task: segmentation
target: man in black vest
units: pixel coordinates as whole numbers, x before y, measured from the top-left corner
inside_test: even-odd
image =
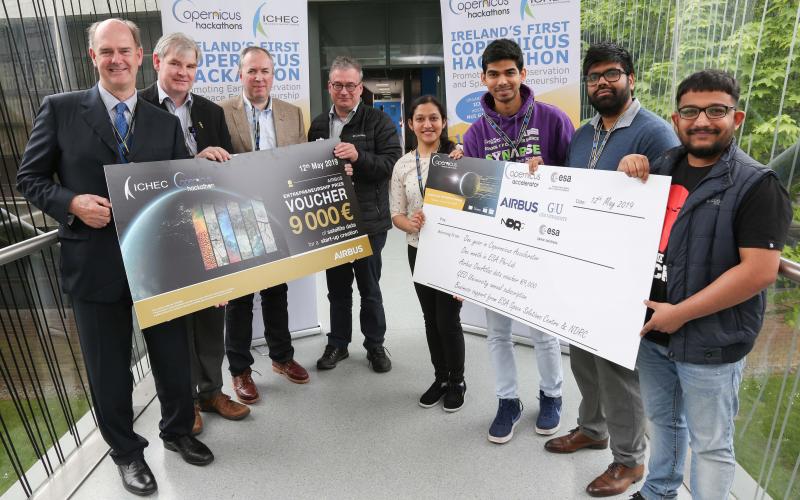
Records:
[[[59,222],[58,234],[61,247],[62,288],[71,298],[99,430],[111,449],[110,455],[117,465],[125,488],[136,495],[149,495],[157,490],[156,480],[144,460],[145,439],[134,432],[132,401],[133,378],[130,368],[132,344],[132,300],[114,225],[103,166],[109,164],[158,161],[189,158],[178,119],[137,97],[135,86],[137,72],[143,57],[139,30],[134,23],[117,18],[93,23],[88,32],[89,54],[99,74],[99,83],[91,89],[49,96],[43,100],[18,171],[17,184],[19,191],[38,208]],[[179,318],[143,330],[161,408],[160,435],[166,449],[179,452],[186,462],[203,466],[213,461],[213,455],[205,445],[190,435],[193,419],[190,385],[189,353],[184,318]]]
[[[162,36],[155,45],[153,53],[153,66],[158,75],[157,82],[139,93],[143,99],[168,111],[179,118],[184,139],[190,154],[214,161],[227,161],[233,148],[222,108],[209,100],[190,92],[195,78],[200,52],[195,41],[182,33],[173,33]],[[199,411],[214,412],[229,420],[239,420],[250,414],[248,407],[233,400],[222,392],[222,364],[225,354],[223,341],[225,310],[221,307],[211,307],[185,316],[191,357],[192,377],[192,393],[194,401],[194,424],[192,430],[193,435],[201,433],[204,425]]]
[[[738,391],[746,354],[752,349],[763,322],[767,287],[776,279],[783,247],[793,214],[788,195],[773,171],[760,164],[738,148],[732,136],[746,116],[737,107],[740,87],[734,78],[722,71],[706,70],[690,75],[677,89],[677,111],[671,116],[682,146],[674,148],[653,163],[651,173],[673,176],[651,291],[647,321],[642,330],[637,364],[645,414],[652,424],[647,481],[633,498],[675,498],[683,479],[684,459],[690,446],[692,454],[691,490],[693,498],[727,498],[734,479],[735,463],[733,445],[734,421],[738,408]],[[647,157],[632,155],[622,159],[624,170],[640,170],[648,164]]]
[[[361,297],[360,320],[368,360],[375,372],[388,372],[392,366],[383,346],[386,324],[379,283],[381,271],[381,251],[386,241],[388,230],[392,227],[389,210],[389,183],[394,165],[402,154],[396,129],[390,117],[383,112],[359,102],[363,90],[361,64],[348,57],[337,57],[330,66],[328,87],[333,103],[331,110],[318,116],[312,121],[308,137],[309,141],[338,137],[342,140],[333,151],[336,157],[352,165],[352,180],[372,249],[374,255],[326,270],[330,310],[331,330],[324,353],[317,363],[318,369],[333,369],[339,361],[349,357],[348,348],[352,334],[352,284],[355,277]]]

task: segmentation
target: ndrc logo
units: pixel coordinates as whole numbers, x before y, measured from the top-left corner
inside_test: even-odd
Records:
[[[125,180],[124,191],[126,200],[132,199],[136,199],[133,193],[136,192],[142,192],[166,189],[169,185],[168,181],[164,180],[137,182],[131,182],[131,175]]]
[[[184,24],[191,23],[195,23],[195,27],[199,29],[207,29],[236,28],[241,29],[241,24],[231,24],[228,22],[240,22],[242,19],[241,13],[237,11],[227,11],[219,9],[210,10],[198,8],[196,4],[191,0],[175,0],[172,7],[172,14],[177,21]]]
[[[336,252],[334,256],[334,260],[337,260],[354,257],[356,255],[364,252],[363,244],[358,246],[344,249]]]
[[[266,27],[268,25],[283,25],[298,26],[300,23],[300,16],[294,15],[284,15],[277,13],[268,13],[266,7],[268,2],[264,2],[257,8],[253,18],[253,27],[252,25],[253,36],[257,36],[259,33],[266,38],[268,37]]]

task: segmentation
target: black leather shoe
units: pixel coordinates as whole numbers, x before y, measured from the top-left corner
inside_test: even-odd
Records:
[[[341,348],[331,345],[327,345],[321,358],[317,362],[317,369],[322,370],[327,370],[335,368],[338,362],[349,357],[349,353],[346,347]]]
[[[386,349],[382,345],[374,347],[368,349],[367,354],[367,359],[370,363],[374,371],[378,373],[383,373],[391,370],[391,362],[387,355]]]
[[[206,465],[210,463],[214,460],[214,456],[207,446],[194,437],[189,435],[167,439],[163,439],[164,447],[168,450],[178,452],[187,463],[194,465]]]
[[[129,492],[139,496],[147,496],[157,492],[157,483],[149,467],[143,459],[138,459],[126,465],[118,465],[118,469],[125,489]]]

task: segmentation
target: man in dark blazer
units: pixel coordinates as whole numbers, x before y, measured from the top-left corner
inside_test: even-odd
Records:
[[[17,184],[19,191],[35,205],[59,222],[58,234],[61,245],[61,273],[64,292],[70,294],[100,433],[111,448],[111,457],[118,466],[125,488],[135,494],[146,495],[156,491],[157,485],[142,453],[148,442],[133,431],[131,355],[133,323],[132,318],[132,300],[114,227],[103,165],[188,158],[178,119],[136,97],[135,80],[143,55],[138,28],[132,22],[109,18],[89,28],[89,54],[99,74],[99,84],[88,90],[49,96],[43,100],[18,171]],[[186,462],[204,466],[214,460],[210,449],[190,435],[193,419],[190,385],[189,353],[184,320],[180,318],[143,330],[161,409],[160,436],[166,449],[179,452]]]
[[[216,161],[228,161],[232,149],[231,140],[222,108],[209,100],[190,92],[195,78],[200,52],[194,40],[182,33],[171,33],[161,37],[155,45],[153,53],[153,66],[158,75],[157,82],[138,94],[141,98],[168,111],[179,118],[184,139],[190,154]],[[222,392],[222,364],[225,354],[223,337],[224,333],[225,309],[221,307],[211,307],[185,316],[191,358],[192,376],[192,394],[194,401],[194,423],[191,434],[196,435],[203,431],[203,421],[199,411],[214,412],[227,419],[238,420],[245,418],[250,412],[248,407],[233,400]]]

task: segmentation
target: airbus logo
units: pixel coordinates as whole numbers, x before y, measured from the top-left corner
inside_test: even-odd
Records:
[[[363,253],[364,251],[363,245],[357,245],[359,246],[344,249],[336,252],[334,258],[335,261],[341,259],[352,257],[360,253]]]
[[[131,175],[126,180],[124,186],[124,192],[126,200],[135,199],[134,192],[141,192],[165,189],[169,187],[169,183],[165,180],[156,181],[136,182],[131,183]]]

